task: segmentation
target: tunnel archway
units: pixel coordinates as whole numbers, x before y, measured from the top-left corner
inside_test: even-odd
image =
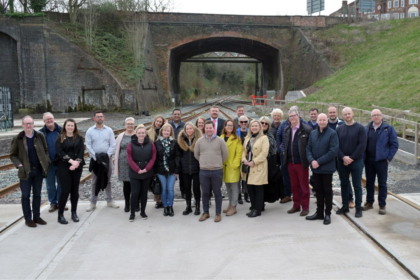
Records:
[[[18,101],[17,99],[20,95],[19,71],[18,54],[18,45],[16,40],[12,37],[5,33],[0,32],[0,69],[2,69],[0,77],[0,87],[10,87],[12,90],[13,101],[16,103]]]
[[[264,93],[268,90],[275,90],[277,96],[282,96],[284,89],[282,88],[283,82],[281,63],[281,57],[280,50],[264,43],[249,39],[238,37],[212,37],[189,42],[171,49],[170,53],[168,73],[169,91],[172,97],[176,99],[177,105],[180,100],[180,73],[181,63],[189,58],[202,54],[212,52],[233,52],[243,54],[261,61],[262,65],[262,90]]]

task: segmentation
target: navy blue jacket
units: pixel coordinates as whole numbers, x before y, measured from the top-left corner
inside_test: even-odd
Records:
[[[284,121],[283,121],[277,131],[276,137],[277,147],[277,152],[280,153],[284,153],[285,146],[284,143],[285,142],[284,135],[284,129],[290,125],[289,118],[288,118]],[[304,120],[301,118],[300,117],[300,122],[306,125],[308,125],[308,123]]]
[[[336,131],[328,127],[321,133],[319,127],[311,132],[308,144],[306,148],[306,153],[309,163],[315,160],[320,165],[317,169],[313,169],[312,165],[310,164],[313,173],[324,174],[333,174],[336,170],[336,163],[335,159],[338,153],[339,147],[339,140]]]
[[[55,124],[55,128],[53,132],[51,132],[44,124],[44,127],[39,130],[45,137],[47,144],[47,148],[48,146],[50,160],[52,161],[55,159],[56,155],[56,146],[55,144],[56,140],[59,136],[62,130],[62,126],[61,128],[56,122]],[[57,134],[57,137],[49,137],[49,133],[50,134],[53,133]]]
[[[399,147],[398,137],[396,132],[392,125],[388,124],[385,120],[383,122],[379,129],[377,141],[376,146],[376,161],[387,160],[391,161],[397,152]],[[366,127],[367,137],[369,133],[369,129],[374,129],[372,120]]]
[[[308,120],[308,125],[314,130],[316,130],[318,127],[318,123],[317,122],[314,124],[313,125],[312,120]]]

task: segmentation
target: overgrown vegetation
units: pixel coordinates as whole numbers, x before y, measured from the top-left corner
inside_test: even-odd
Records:
[[[316,83],[320,90],[305,99],[307,101],[337,102],[363,109],[371,109],[371,104],[392,108],[420,112],[420,28],[420,18],[414,18],[377,22],[364,22],[359,24],[345,25],[340,25],[324,31],[317,31],[312,34],[312,42],[321,53],[328,59],[330,64],[337,72],[333,75]]]

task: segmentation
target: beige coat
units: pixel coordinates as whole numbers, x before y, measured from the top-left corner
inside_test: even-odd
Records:
[[[247,184],[254,185],[263,185],[268,184],[268,167],[267,158],[269,151],[270,145],[267,136],[261,135],[257,140],[253,147],[252,152],[253,156],[252,161],[256,164],[250,168]],[[249,138],[244,140],[242,155],[242,161],[247,160],[246,155],[247,151],[246,150],[247,145],[250,139]],[[247,173],[242,173],[242,180],[246,180]]]

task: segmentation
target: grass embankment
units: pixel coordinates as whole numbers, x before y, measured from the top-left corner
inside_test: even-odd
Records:
[[[309,101],[336,102],[362,109],[372,109],[371,104],[414,112],[420,112],[420,18],[415,18],[351,25],[339,25],[327,30],[313,32],[312,37],[315,46],[325,53],[336,73],[316,83],[316,85],[322,89],[302,100]]]

